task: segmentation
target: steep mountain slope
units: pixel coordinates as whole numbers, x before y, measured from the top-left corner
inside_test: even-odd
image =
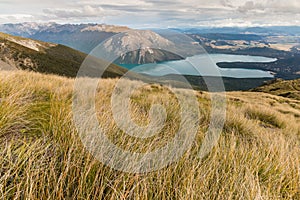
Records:
[[[52,42],[65,45],[83,52],[88,54],[98,45],[108,38],[114,35],[124,31],[131,30],[127,27],[109,25],[99,24],[101,25],[95,24],[89,24],[73,25],[69,24],[61,25],[56,24],[50,27],[42,29],[34,34],[28,36],[31,38],[49,42]]]
[[[26,37],[47,42],[65,45],[72,48],[88,54],[96,47],[109,38],[113,37],[113,39],[106,42],[107,50],[113,49],[113,53],[118,49],[138,49],[128,54],[121,57],[115,62],[122,64],[140,64],[182,59],[181,57],[160,49],[152,49],[148,47],[155,46],[159,47],[166,48],[171,42],[157,34],[151,31],[134,30],[124,26],[118,26],[102,24],[64,24],[48,23],[44,24],[34,23],[24,23],[22,24],[8,24],[0,25],[0,31],[10,34]],[[119,34],[125,32],[125,34]]]
[[[175,45],[169,40],[165,38],[154,32],[147,30],[135,30],[124,33],[118,35],[113,37],[106,41],[103,45],[104,49],[109,53],[114,55],[119,56],[115,62],[119,64],[140,64],[149,63],[160,62],[168,60],[179,60],[183,58],[178,55],[172,53],[163,49],[169,49]],[[125,54],[122,52],[127,52]]]
[[[68,24],[46,23],[22,23],[18,24],[6,24],[0,25],[0,31],[10,34],[18,36],[26,37],[47,42],[65,45],[75,49],[83,52],[88,53],[92,50],[98,45],[106,39],[118,33],[129,30],[131,30],[127,27],[123,26],[119,26],[100,24]]]
[[[2,68],[8,68],[9,65],[11,69],[12,68],[35,71],[45,73],[51,73],[71,77],[75,77],[80,67],[86,56],[86,54],[80,52],[65,46],[56,44],[43,42],[25,38],[17,37],[6,34],[0,33],[0,56],[1,64]],[[126,72],[126,70],[122,68],[115,65],[111,65],[105,74],[105,76],[110,77],[120,76]]]

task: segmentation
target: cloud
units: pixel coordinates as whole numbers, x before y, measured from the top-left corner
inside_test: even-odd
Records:
[[[156,27],[197,26],[201,25],[205,26],[236,25],[240,26],[245,24],[254,25],[282,25],[291,24],[300,25],[296,19],[300,17],[299,11],[300,7],[299,0],[250,0],[246,1],[234,0],[184,0],[106,0],[59,0],[46,1],[34,0],[23,1],[19,0],[13,0],[9,1],[5,0],[0,3],[2,10],[2,17],[0,17],[0,23],[16,22],[21,21],[45,21],[54,20],[62,23],[85,22],[112,23],[132,26],[137,27],[151,26]]]
[[[16,22],[14,21],[22,22],[34,20],[36,18],[32,15],[26,14],[13,14],[9,15],[8,13],[8,15],[4,14],[0,14],[0,21],[9,21]]]
[[[256,11],[256,12],[263,11],[265,10],[265,6],[263,4],[254,2],[252,1],[248,1],[243,5],[238,7],[238,10],[243,13],[243,12]]]
[[[225,7],[234,8],[234,4],[233,6],[229,0],[220,0],[220,4]]]
[[[43,12],[47,15],[58,18],[62,18],[66,19],[71,18],[75,18],[94,17],[99,17],[104,15],[104,9],[101,7],[94,7],[87,5],[80,9],[44,9]]]
[[[249,12],[255,12],[253,13],[259,12],[263,12],[271,14],[274,13],[290,14],[291,12],[295,13],[295,12],[299,13],[300,8],[300,4],[298,0],[254,0],[243,2],[245,1],[227,0],[220,0],[221,4],[226,7],[230,7],[242,13]]]
[[[290,13],[299,14],[300,12],[300,4],[299,0],[269,0],[265,6],[271,11],[275,12],[276,13],[283,13],[292,14]]]

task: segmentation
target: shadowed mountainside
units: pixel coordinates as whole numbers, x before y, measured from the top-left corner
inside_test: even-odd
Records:
[[[50,43],[48,43],[30,39],[18,37],[2,33],[0,33],[0,59],[2,64],[6,68],[17,69],[27,70],[44,73],[55,74],[63,76],[71,77],[75,77],[80,67],[87,55],[78,51],[62,45]],[[112,63],[104,74],[105,77],[113,77],[120,76],[127,72],[127,70],[123,68],[113,64]],[[97,64],[101,67],[101,61],[97,60]]]

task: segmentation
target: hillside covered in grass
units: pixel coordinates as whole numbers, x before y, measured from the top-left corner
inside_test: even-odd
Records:
[[[76,77],[78,71],[80,67],[87,55],[86,54],[62,45],[50,43],[19,37],[14,36],[2,33],[0,33],[0,69],[17,69],[26,70],[44,73],[49,74],[53,74],[70,77]],[[127,70],[116,65],[111,64],[107,70],[104,74],[104,76],[109,77],[117,77],[124,74]],[[100,63],[98,60],[98,64]]]
[[[51,75],[44,75],[31,72],[15,71],[0,73],[0,199],[7,199],[271,199],[300,199],[300,101],[270,94],[251,92],[233,92],[227,93],[227,117],[225,125],[218,143],[208,156],[200,161],[197,155],[210,121],[210,101],[209,94],[205,92],[196,93],[200,105],[201,117],[201,124],[191,150],[186,152],[182,158],[173,164],[159,171],[143,174],[132,174],[115,171],[95,159],[83,146],[73,122],[72,103],[72,93],[74,80]],[[111,94],[117,79],[106,79],[99,82],[96,104],[99,111],[98,117],[99,123],[108,130],[107,137],[120,146],[131,150],[140,151],[151,150],[164,145],[173,138],[178,128],[178,113],[180,109],[169,90],[159,85],[146,86],[135,92],[132,96],[132,116],[138,124],[146,124],[150,105],[154,103],[163,104],[167,111],[168,116],[165,127],[158,135],[143,142],[125,135],[117,127],[113,120],[110,108],[111,100]],[[128,85],[136,83],[128,80]]]
[[[258,88],[254,89],[253,90],[253,91],[262,92],[268,93],[284,97],[300,100],[300,79],[295,79],[297,80],[287,80],[289,81],[282,80],[278,80],[269,84],[266,84]]]

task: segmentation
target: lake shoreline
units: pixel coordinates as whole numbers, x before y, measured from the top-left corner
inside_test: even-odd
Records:
[[[120,65],[132,71],[139,73],[147,74],[153,76],[162,76],[170,74],[176,74],[196,76],[217,76],[221,77],[242,78],[275,78],[273,73],[275,73],[274,71],[257,69],[249,67],[237,68],[235,66],[236,63],[242,63],[250,65],[254,63],[261,63],[265,64],[267,63],[276,62],[278,58],[271,58],[260,56],[241,55],[227,54],[205,54],[201,55],[198,55],[186,58],[187,59],[176,61],[167,61],[158,63],[154,63],[139,65]],[[225,62],[227,67],[220,67],[219,64],[224,65]],[[229,67],[232,62],[233,67]]]

